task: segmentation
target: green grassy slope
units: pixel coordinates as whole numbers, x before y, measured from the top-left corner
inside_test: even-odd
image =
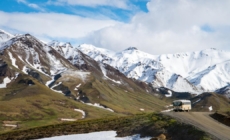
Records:
[[[123,87],[119,87],[119,85],[112,84],[104,80],[99,81],[91,77],[91,80],[82,85],[79,90],[83,92],[89,98],[90,102],[95,103],[99,103],[114,110],[116,112],[110,112],[110,111],[95,107],[84,104],[60,93],[57,93],[51,90],[37,80],[27,75],[20,74],[17,79],[10,84],[7,88],[0,89],[0,121],[18,121],[19,129],[25,129],[47,125],[61,123],[60,118],[76,119],[80,120],[82,117],[82,113],[74,111],[74,108],[84,110],[86,113],[86,118],[102,118],[114,116],[122,116],[130,114],[134,114],[144,112],[139,109],[143,108],[145,113],[146,112],[160,111],[166,103],[152,95],[142,92],[133,90],[133,91],[128,90],[126,91]],[[12,130],[8,128],[0,126],[0,132],[3,133]],[[35,83],[28,86],[28,81]]]
[[[219,94],[213,93],[204,93],[202,94],[191,99],[191,100],[193,103],[199,100],[200,100],[200,101],[194,104],[193,105],[193,109],[191,110],[198,111],[209,111],[208,107],[212,106],[214,112],[215,111],[219,111],[223,112],[230,111],[230,100],[228,99],[224,96]]]
[[[89,106],[81,103],[67,97],[62,94],[54,92],[47,87],[37,81],[37,80],[25,75],[18,77],[16,81],[8,88],[0,89],[0,122],[7,121],[19,121],[19,125],[20,129],[28,128],[50,124],[60,123],[60,118],[66,118],[81,119],[83,115],[79,112],[74,111],[75,108],[84,110],[86,112],[87,118],[98,118],[117,115],[117,114],[98,108]],[[32,80],[36,85],[28,85],[24,83],[18,84],[18,82],[23,79],[26,80]],[[4,130],[9,130],[1,126],[0,132],[4,132]]]
[[[178,122],[170,117],[164,116],[160,114],[151,113],[149,114],[142,114],[134,115],[126,117],[117,117],[105,118],[89,120],[83,120],[76,122],[72,122],[55,125],[49,125],[42,127],[33,128],[33,129],[15,131],[6,133],[0,135],[0,140],[11,139],[34,139],[54,136],[63,135],[77,134],[93,132],[98,131],[104,131],[113,130],[117,131],[118,136],[121,137],[128,136],[136,134],[141,134],[142,137],[148,136],[157,138],[156,137],[163,134],[165,135],[167,139],[174,140],[180,140],[178,139],[185,140],[207,140],[212,138],[206,134],[206,133],[196,129],[195,127]],[[180,133],[183,132],[183,135]]]

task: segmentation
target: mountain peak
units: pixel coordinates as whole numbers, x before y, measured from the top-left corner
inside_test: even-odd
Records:
[[[0,29],[0,42],[4,42],[8,40],[9,40],[15,36],[7,32],[4,32],[6,31]]]
[[[56,47],[65,45],[67,43],[60,42],[56,40],[54,40],[48,43],[49,47],[50,46]]]
[[[139,50],[135,47],[127,47],[129,48],[125,49],[126,50]]]
[[[209,48],[212,50],[218,50],[215,48]]]
[[[90,44],[85,44],[85,43],[78,46],[81,48],[90,49],[94,50],[98,48],[96,47],[95,46]]]
[[[13,37],[15,36],[1,29],[0,30],[0,34],[4,34],[11,37]]]

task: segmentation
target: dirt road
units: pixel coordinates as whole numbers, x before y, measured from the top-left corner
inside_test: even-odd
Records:
[[[218,122],[209,116],[211,114],[208,112],[166,112],[162,114],[164,114],[180,120],[185,123],[193,125],[202,130],[209,133],[210,134],[216,137],[221,140],[230,140],[230,127],[229,127]]]

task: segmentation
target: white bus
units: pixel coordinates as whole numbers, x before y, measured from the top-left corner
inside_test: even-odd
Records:
[[[190,109],[191,111],[191,101],[189,100],[176,100],[174,101],[173,102],[173,109],[175,112],[180,111],[187,111],[187,113]]]

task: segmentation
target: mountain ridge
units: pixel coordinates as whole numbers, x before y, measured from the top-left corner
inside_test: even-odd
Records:
[[[219,50],[214,48],[198,51],[181,53],[169,54],[153,55],[139,50],[135,47],[129,47],[119,52],[115,52],[105,49],[96,47],[92,45],[87,44],[83,44],[77,47],[73,47],[69,42],[65,43],[61,43],[57,41],[53,41],[47,44],[46,44],[41,41],[39,43],[43,44],[42,46],[50,47],[57,51],[63,57],[68,60],[67,64],[68,63],[75,65],[75,67],[86,70],[94,67],[94,70],[98,70],[101,71],[100,66],[95,64],[98,62],[107,64],[118,70],[122,73],[129,78],[152,84],[153,88],[165,87],[172,90],[176,92],[190,92],[194,94],[199,94],[205,91],[215,91],[228,85],[229,84],[228,79],[230,79],[230,75],[228,71],[229,67],[228,63],[230,54],[230,52]],[[20,38],[24,35],[13,36],[3,30],[1,35],[8,36],[7,41],[0,45],[3,51],[10,44],[15,41],[15,38]],[[88,56],[97,62],[94,62],[88,58],[87,62],[84,62]],[[28,33],[23,36],[33,39]],[[8,55],[13,59],[14,53]],[[86,54],[83,61],[83,54]],[[91,65],[87,65],[90,60]],[[33,66],[32,62],[28,65]],[[224,73],[222,77],[220,73]],[[15,65],[17,62],[12,63]]]
[[[169,80],[167,81],[162,80],[168,78],[162,77],[163,79],[156,83],[152,82],[156,85],[166,87],[172,90],[178,91],[178,89],[176,88],[171,88],[174,86],[167,86],[171,78],[172,79],[174,74],[179,75],[190,85],[194,86],[196,89],[192,91],[195,93],[200,93],[204,91],[214,91],[229,84],[226,79],[225,82],[217,81],[217,85],[213,86],[213,83],[207,83],[205,79],[212,79],[219,76],[218,75],[220,72],[212,72],[217,74],[211,77],[206,73],[202,73],[202,71],[209,70],[213,71],[217,71],[217,69],[209,69],[212,67],[221,63],[227,62],[230,58],[230,52],[225,51],[212,48],[204,50],[192,52],[170,54],[152,55],[141,51],[135,48],[130,47],[120,52],[109,53],[113,55],[111,56],[108,54],[104,53],[106,49],[101,51],[95,47],[91,47],[90,54],[89,51],[85,51],[86,44],[78,47],[81,51],[97,61],[109,64],[123,73],[128,77],[132,78],[149,83],[157,79],[156,71],[163,71],[172,77],[167,79]],[[99,52],[98,55],[91,55],[94,50],[95,48],[95,52]],[[105,57],[110,59],[103,59],[103,57],[97,57],[100,55]],[[153,79],[149,79],[151,76],[156,77]],[[225,76],[229,76],[226,71]],[[146,78],[145,76],[147,72],[148,77]],[[148,68],[152,68],[152,70],[148,70]],[[186,92],[184,91],[180,91],[178,92]],[[201,82],[194,82],[199,81]]]

